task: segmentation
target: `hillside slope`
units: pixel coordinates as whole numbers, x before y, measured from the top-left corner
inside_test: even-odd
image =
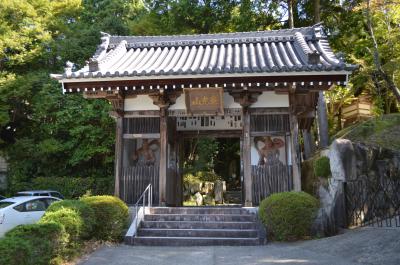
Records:
[[[366,121],[349,127],[344,129],[339,132],[333,137],[334,139],[341,138],[348,139],[354,142],[360,142],[375,146],[379,146],[390,149],[395,150],[400,150],[400,112],[395,114],[384,115],[380,117],[372,118]]]

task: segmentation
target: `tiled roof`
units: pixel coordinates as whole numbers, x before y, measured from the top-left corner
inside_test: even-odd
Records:
[[[121,77],[150,76],[161,76],[186,75],[241,74],[246,73],[301,72],[343,70],[352,71],[356,66],[347,64],[333,53],[330,47],[321,25],[311,27],[270,31],[231,33],[192,35],[160,36],[113,36],[103,33],[102,42],[93,56],[85,67],[72,73],[72,66],[67,67],[65,73],[58,79],[71,78]]]

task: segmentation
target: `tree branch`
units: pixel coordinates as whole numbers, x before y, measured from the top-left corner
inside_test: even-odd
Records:
[[[399,89],[394,82],[390,77],[383,69],[380,62],[380,56],[378,48],[378,45],[376,40],[372,23],[371,12],[370,0],[367,0],[367,21],[368,31],[372,40],[373,44],[373,53],[374,63],[378,73],[383,79],[387,84],[390,89],[394,94],[398,102],[400,102],[400,91]]]

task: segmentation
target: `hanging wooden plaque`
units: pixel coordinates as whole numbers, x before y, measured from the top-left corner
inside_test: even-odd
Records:
[[[194,115],[223,115],[224,113],[223,92],[223,88],[188,88],[184,89],[186,108],[188,114]]]

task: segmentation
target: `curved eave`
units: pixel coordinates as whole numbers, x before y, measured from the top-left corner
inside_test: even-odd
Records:
[[[342,70],[340,71],[314,71],[292,72],[283,72],[261,73],[248,73],[226,74],[214,74],[190,75],[186,74],[182,75],[171,75],[165,76],[161,75],[155,76],[124,76],[120,77],[116,76],[102,77],[89,77],[67,78],[62,75],[52,75],[52,78],[59,80],[59,82],[66,83],[89,82],[121,81],[137,81],[144,80],[149,81],[154,80],[154,81],[167,79],[172,80],[181,80],[202,79],[227,78],[244,78],[251,77],[256,79],[258,77],[280,77],[284,78],[290,76],[294,76],[298,77],[305,76],[334,76],[339,75],[348,76],[353,72],[350,70]]]

